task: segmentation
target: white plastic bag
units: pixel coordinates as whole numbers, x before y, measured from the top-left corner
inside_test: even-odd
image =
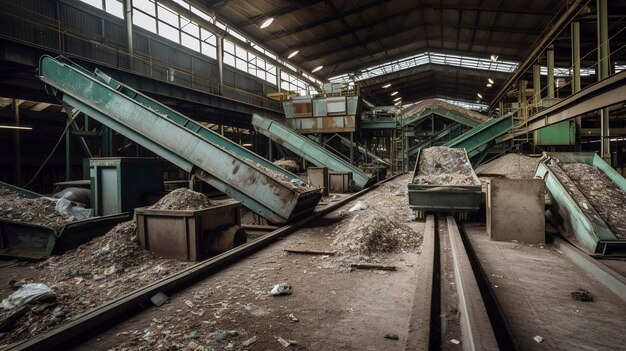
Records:
[[[352,212],[362,210],[367,209],[367,206],[363,203],[360,201],[358,201],[355,205],[348,210],[348,212]]]
[[[47,285],[39,283],[28,283],[19,288],[19,289],[10,295],[0,303],[0,307],[4,309],[11,309],[25,305],[31,302],[36,301],[41,299],[50,298],[54,296],[52,291]]]

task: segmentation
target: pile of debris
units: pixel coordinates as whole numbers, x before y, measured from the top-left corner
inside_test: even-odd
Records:
[[[365,255],[375,255],[375,254],[396,252],[400,250],[413,250],[418,248],[421,243],[421,237],[405,224],[399,223],[377,214],[370,211],[364,210],[352,214],[339,225],[335,228],[336,235],[332,244],[348,254]]]
[[[66,224],[72,221],[61,215],[56,209],[56,202],[52,199],[43,197],[39,198],[27,198],[20,194],[4,188],[0,188],[0,218],[3,218],[15,221],[46,226],[57,230],[62,228]]]
[[[533,179],[535,175],[536,169],[539,162],[540,158],[536,157],[530,157],[525,155],[510,153],[511,154],[506,154],[488,163],[479,166],[476,170],[477,175],[489,177],[502,177],[510,179]]]
[[[596,167],[583,163],[562,163],[560,166],[570,179],[574,182],[576,186],[583,194],[614,234],[621,239],[626,239],[626,193],[615,184],[601,171]]]
[[[35,336],[64,323],[75,316],[111,300],[154,282],[191,265],[192,263],[168,259],[157,258],[141,247],[136,234],[136,225],[133,220],[119,224],[103,236],[97,238],[62,256],[52,257],[36,267],[41,270],[37,282],[46,284],[56,296],[56,300],[42,302],[31,306],[13,321],[13,326],[2,331],[7,333],[1,340],[0,346]],[[11,310],[0,312],[0,321],[17,311]]]
[[[429,99],[417,103],[407,108],[402,112],[403,116],[408,116],[415,115],[419,114],[428,109],[440,108],[449,110],[454,111],[466,117],[477,121],[482,123],[488,120],[488,117],[477,112],[454,105],[438,99]]]
[[[271,169],[249,159],[244,159],[249,163],[263,172],[269,175],[274,179],[283,184],[287,186],[293,190],[299,193],[305,192],[318,189],[303,181],[299,178],[291,178],[285,174]]]
[[[178,188],[162,198],[156,203],[148,208],[158,210],[169,210],[173,211],[177,210],[190,211],[195,211],[216,206],[216,204],[208,199],[205,195],[186,188]]]
[[[467,158],[464,149],[451,148],[450,147],[432,147],[421,150],[418,167],[418,171],[413,180],[413,183],[420,184],[445,185],[478,185],[478,181],[474,174],[472,167]]]

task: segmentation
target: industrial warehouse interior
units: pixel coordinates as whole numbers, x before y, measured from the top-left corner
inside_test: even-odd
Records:
[[[626,1],[617,0],[0,0],[0,350],[623,350],[626,341]]]

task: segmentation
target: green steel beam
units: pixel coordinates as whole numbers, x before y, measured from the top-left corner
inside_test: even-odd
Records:
[[[459,123],[455,123],[450,126],[442,130],[426,140],[410,149],[409,148],[408,155],[413,156],[417,155],[419,151],[423,148],[432,146],[436,142],[451,134],[453,132],[459,129],[461,125]]]
[[[293,187],[277,180],[275,173],[281,174],[297,182],[302,182],[297,176],[278,167],[241,146],[213,132],[194,121],[118,82],[98,70],[93,74],[63,58],[56,59],[45,55],[41,57],[39,70],[40,78],[57,98],[103,124],[194,175],[231,197],[239,201],[251,210],[275,223],[283,223],[301,214],[311,212],[321,197],[321,191],[315,190],[298,193]]]
[[[448,147],[465,148],[470,158],[479,154],[499,137],[511,130],[513,126],[513,114],[508,114],[502,117],[495,118],[461,135],[445,144],[444,145]]]

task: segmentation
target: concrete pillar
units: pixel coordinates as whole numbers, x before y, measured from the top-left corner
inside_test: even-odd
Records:
[[[219,81],[218,92],[221,96],[223,93],[223,42],[224,38],[221,36],[217,36],[217,51],[218,71]]]
[[[548,89],[547,98],[552,99],[555,97],[555,91],[554,84],[555,86],[554,73],[554,47],[552,44],[547,51],[547,85]]]
[[[519,108],[518,117],[521,121],[526,122],[528,118],[528,107],[526,95],[527,85],[528,82],[525,80],[520,80],[518,83],[518,103]]]
[[[14,157],[15,161],[14,168],[14,173],[15,185],[19,186],[22,185],[22,178],[21,151],[21,145],[20,130],[16,129],[14,132]],[[19,105],[23,102],[17,99],[12,99],[12,103],[15,122],[16,127],[20,125],[20,118]]]
[[[133,37],[133,31],[132,8],[132,0],[123,0],[124,12],[124,19],[126,27],[127,45],[127,49],[129,56],[129,60],[130,68],[133,68],[133,56],[134,52]]]
[[[534,91],[533,104],[536,108],[541,106],[541,86],[540,69],[540,65],[538,64],[534,64],[533,67],[533,87]]]
[[[597,19],[598,63],[597,67],[598,71],[598,80],[601,80],[609,76],[609,53],[608,30],[608,7],[607,0],[597,0]],[[601,157],[610,164],[611,159],[609,134],[609,112],[608,107],[601,110]]]

